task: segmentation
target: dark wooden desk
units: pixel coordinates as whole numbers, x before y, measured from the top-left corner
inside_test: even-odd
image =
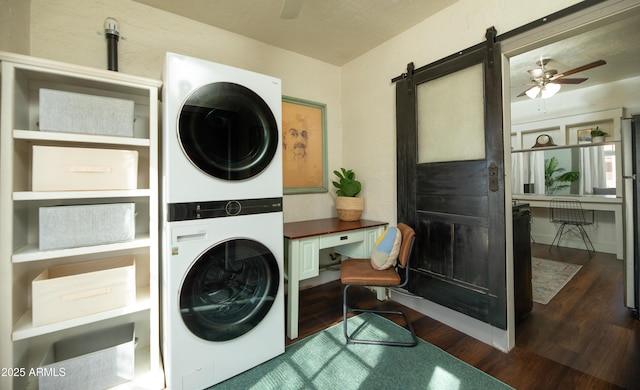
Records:
[[[384,230],[387,223],[378,221],[362,220],[350,222],[337,220],[338,218],[323,219],[284,223],[285,252],[285,266],[288,282],[287,336],[292,339],[298,338],[299,281],[319,275],[319,250],[329,248],[335,248],[336,252],[349,257],[365,258],[369,256],[377,238]]]

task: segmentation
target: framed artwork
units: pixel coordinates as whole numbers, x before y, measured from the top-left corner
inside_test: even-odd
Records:
[[[584,129],[578,130],[577,139],[579,144],[592,143],[591,134],[592,128],[587,128],[589,129]]]
[[[291,97],[283,96],[282,103],[283,186],[283,194],[293,194],[327,192],[328,188],[326,148],[326,105],[319,103]]]

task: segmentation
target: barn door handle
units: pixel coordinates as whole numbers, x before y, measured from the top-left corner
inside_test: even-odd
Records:
[[[492,162],[489,166],[488,170],[489,176],[489,190],[493,192],[494,192],[498,191],[499,187],[498,172],[498,167],[496,163]]]

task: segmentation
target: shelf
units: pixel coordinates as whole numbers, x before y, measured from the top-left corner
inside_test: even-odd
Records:
[[[594,143],[575,144],[569,145],[563,145],[544,147],[531,148],[527,149],[516,150],[512,150],[511,153],[517,153],[537,151],[554,150],[560,149],[575,148],[579,148],[595,146],[601,146],[619,144],[621,141],[606,141],[608,142]]]
[[[163,373],[160,371],[154,371],[149,368],[158,364],[151,365],[151,361],[149,348],[144,348],[140,349],[136,348],[135,353],[135,359],[134,378],[133,380],[111,388],[111,390],[117,390],[132,389],[141,390],[162,389],[164,388]],[[38,376],[29,376],[28,382],[24,390],[38,390]]]
[[[73,133],[50,132],[34,130],[13,130],[13,139],[19,139],[37,141],[43,141],[84,143],[100,144],[123,145],[143,147],[150,147],[150,140],[145,138],[136,138],[109,136],[94,135]]]
[[[533,204],[532,207],[543,207],[549,208],[551,199],[566,197],[577,199],[584,204],[604,204],[623,205],[623,199],[614,195],[553,195],[531,194],[513,194],[513,199],[527,203],[535,202],[535,206]]]
[[[23,191],[13,192],[13,201],[20,201],[54,200],[58,199],[62,200],[67,199],[83,199],[106,198],[122,198],[145,197],[151,196],[151,193],[149,189],[139,189],[135,190],[124,190],[102,191],[45,191],[41,192]]]
[[[127,250],[147,247],[151,244],[150,239],[148,234],[137,234],[135,240],[125,242],[101,245],[45,251],[40,251],[37,244],[30,244],[21,248],[12,255],[12,263],[19,263],[44,260],[57,258],[68,257],[116,251],[121,250]]]
[[[135,379],[117,388],[160,389],[165,386],[159,344],[159,280],[158,276],[159,222],[157,217],[159,144],[158,133],[158,111],[160,81],[108,71],[0,52],[2,93],[2,118],[0,133],[2,177],[0,181],[0,201],[4,218],[0,219],[0,306],[6,308],[8,314],[0,317],[1,337],[5,342],[0,350],[0,360],[8,367],[37,368],[51,344],[59,339],[81,334],[91,329],[101,329],[115,324],[136,322],[136,338],[143,343],[136,346]],[[136,300],[128,306],[41,326],[34,326],[32,316],[32,279],[48,267],[98,260],[116,256],[137,256],[140,260],[136,267]],[[34,146],[104,149],[116,151],[129,150],[138,154],[138,165],[134,172],[138,184],[127,190],[94,190],[32,191],[33,169],[33,150]],[[39,208],[81,204],[110,204],[123,202],[135,204],[135,238],[130,241],[81,247],[40,251],[38,242],[40,234]],[[121,136],[40,130],[39,115],[42,88],[97,97],[130,100],[134,106],[134,133]],[[37,377],[22,381],[0,376],[0,389],[38,388]],[[103,105],[97,105],[87,111],[103,112]]]
[[[120,72],[116,72],[73,64],[7,52],[0,52],[0,59],[12,64],[19,72],[24,73],[31,80],[40,80],[54,83],[73,84],[80,84],[91,88],[106,89],[143,96],[148,96],[142,93],[146,89],[158,88],[162,85],[162,81],[128,74]]]
[[[588,112],[566,116],[550,117],[530,122],[512,123],[510,131],[511,137],[511,144],[515,151],[531,150],[527,146],[533,146],[537,137],[542,134],[547,134],[551,136],[556,144],[566,147],[577,147],[601,144],[599,143],[580,143],[583,132],[589,132],[597,127],[608,134],[604,144],[621,141],[621,120],[625,115],[625,108],[615,108],[607,110]]]
[[[36,327],[32,326],[32,314],[31,309],[27,310],[18,320],[15,325],[12,335],[12,341],[22,340],[74,327],[104,320],[150,309],[151,305],[149,286],[145,286],[137,289],[136,294],[136,302],[134,305],[90,315],[74,319],[45,325]]]

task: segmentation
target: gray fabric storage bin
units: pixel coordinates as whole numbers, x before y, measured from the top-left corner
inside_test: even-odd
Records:
[[[103,389],[115,386],[130,381],[134,378],[135,356],[135,335],[133,322],[104,330],[92,332],[76,336],[53,343],[47,352],[40,366],[39,373],[39,389],[54,390],[83,389]]]
[[[111,204],[84,205],[39,207],[39,250],[61,249],[106,244],[129,241],[133,240],[135,236],[135,203],[113,203]]]
[[[41,88],[39,92],[39,127],[41,131],[50,131],[114,136],[133,137],[134,133],[134,102],[129,100],[91,95]]]

